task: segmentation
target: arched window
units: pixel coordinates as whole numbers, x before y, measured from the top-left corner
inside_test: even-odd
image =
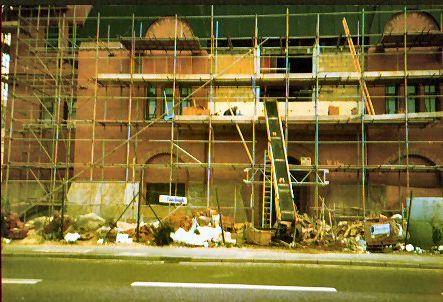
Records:
[[[164,17],[156,20],[150,25],[145,36],[149,38],[162,39],[173,39],[175,36],[175,31],[176,27],[175,24],[176,20],[175,17]],[[193,31],[191,27],[186,20],[178,18],[177,21],[177,38],[193,39],[195,37]]]
[[[439,31],[440,29],[439,25],[431,14],[424,12],[415,11],[411,12],[407,12],[406,17],[406,28],[408,33],[419,33],[423,32],[425,33],[435,31]],[[384,34],[403,34],[404,32],[405,21],[404,18],[404,13],[396,13],[387,21],[384,27]]]

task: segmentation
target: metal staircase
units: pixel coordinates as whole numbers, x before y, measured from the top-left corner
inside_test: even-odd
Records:
[[[278,221],[294,221],[295,217],[295,209],[294,198],[292,190],[291,178],[287,158],[287,153],[284,138],[282,124],[278,110],[278,102],[275,100],[266,100],[264,104],[268,138],[270,147],[269,150],[269,157],[271,162],[272,176],[272,180],[275,194],[274,197],[275,210]]]
[[[272,228],[273,204],[273,187],[272,182],[273,184],[272,177],[273,179],[272,173],[271,164],[268,151],[265,151],[264,157],[263,180],[263,188],[262,197],[263,195],[262,204],[262,219],[261,228],[268,229]]]

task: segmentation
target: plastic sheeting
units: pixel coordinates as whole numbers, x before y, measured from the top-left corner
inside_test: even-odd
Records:
[[[186,231],[182,228],[180,228],[175,232],[170,235],[174,242],[187,244],[194,246],[203,246],[208,247],[210,242],[218,243],[222,241],[222,230],[220,226],[213,227],[209,226],[199,226],[196,219],[194,217],[193,222],[191,227],[189,231]],[[231,238],[231,233],[224,231],[225,242],[235,244],[237,241]]]

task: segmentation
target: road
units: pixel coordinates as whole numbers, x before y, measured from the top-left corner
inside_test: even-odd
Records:
[[[91,259],[9,256],[2,258],[2,301],[188,301],[368,301],[443,301],[443,270],[435,269],[395,268],[361,266],[348,266],[304,264],[239,263],[207,262],[169,262],[134,260]]]

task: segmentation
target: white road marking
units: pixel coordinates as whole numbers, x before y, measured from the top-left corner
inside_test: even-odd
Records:
[[[232,262],[226,261],[228,262],[212,261],[197,262],[189,261],[182,261],[177,263],[179,264],[177,265],[194,266],[213,266],[217,265],[222,266],[274,266],[277,264],[270,262]],[[286,266],[307,267],[314,267],[319,265],[317,264],[312,264],[292,263],[287,263],[283,264]],[[327,265],[323,265],[321,266],[325,266]]]
[[[299,291],[322,292],[337,292],[336,288],[328,287],[316,287],[294,286],[285,286],[263,285],[236,284],[225,284],[203,283],[185,283],[163,282],[133,282],[130,286],[137,287],[157,287],[190,288],[223,289],[239,289],[262,290],[289,291]]]
[[[27,279],[9,278],[2,278],[2,284],[32,284],[30,285],[36,284],[42,281],[42,279]]]
[[[93,249],[86,249],[81,247],[77,247],[73,246],[68,249],[62,246],[60,247],[54,246],[56,247],[47,248],[43,247],[34,249],[33,251],[45,253],[57,253],[70,254],[75,253],[86,254],[93,251]]]

